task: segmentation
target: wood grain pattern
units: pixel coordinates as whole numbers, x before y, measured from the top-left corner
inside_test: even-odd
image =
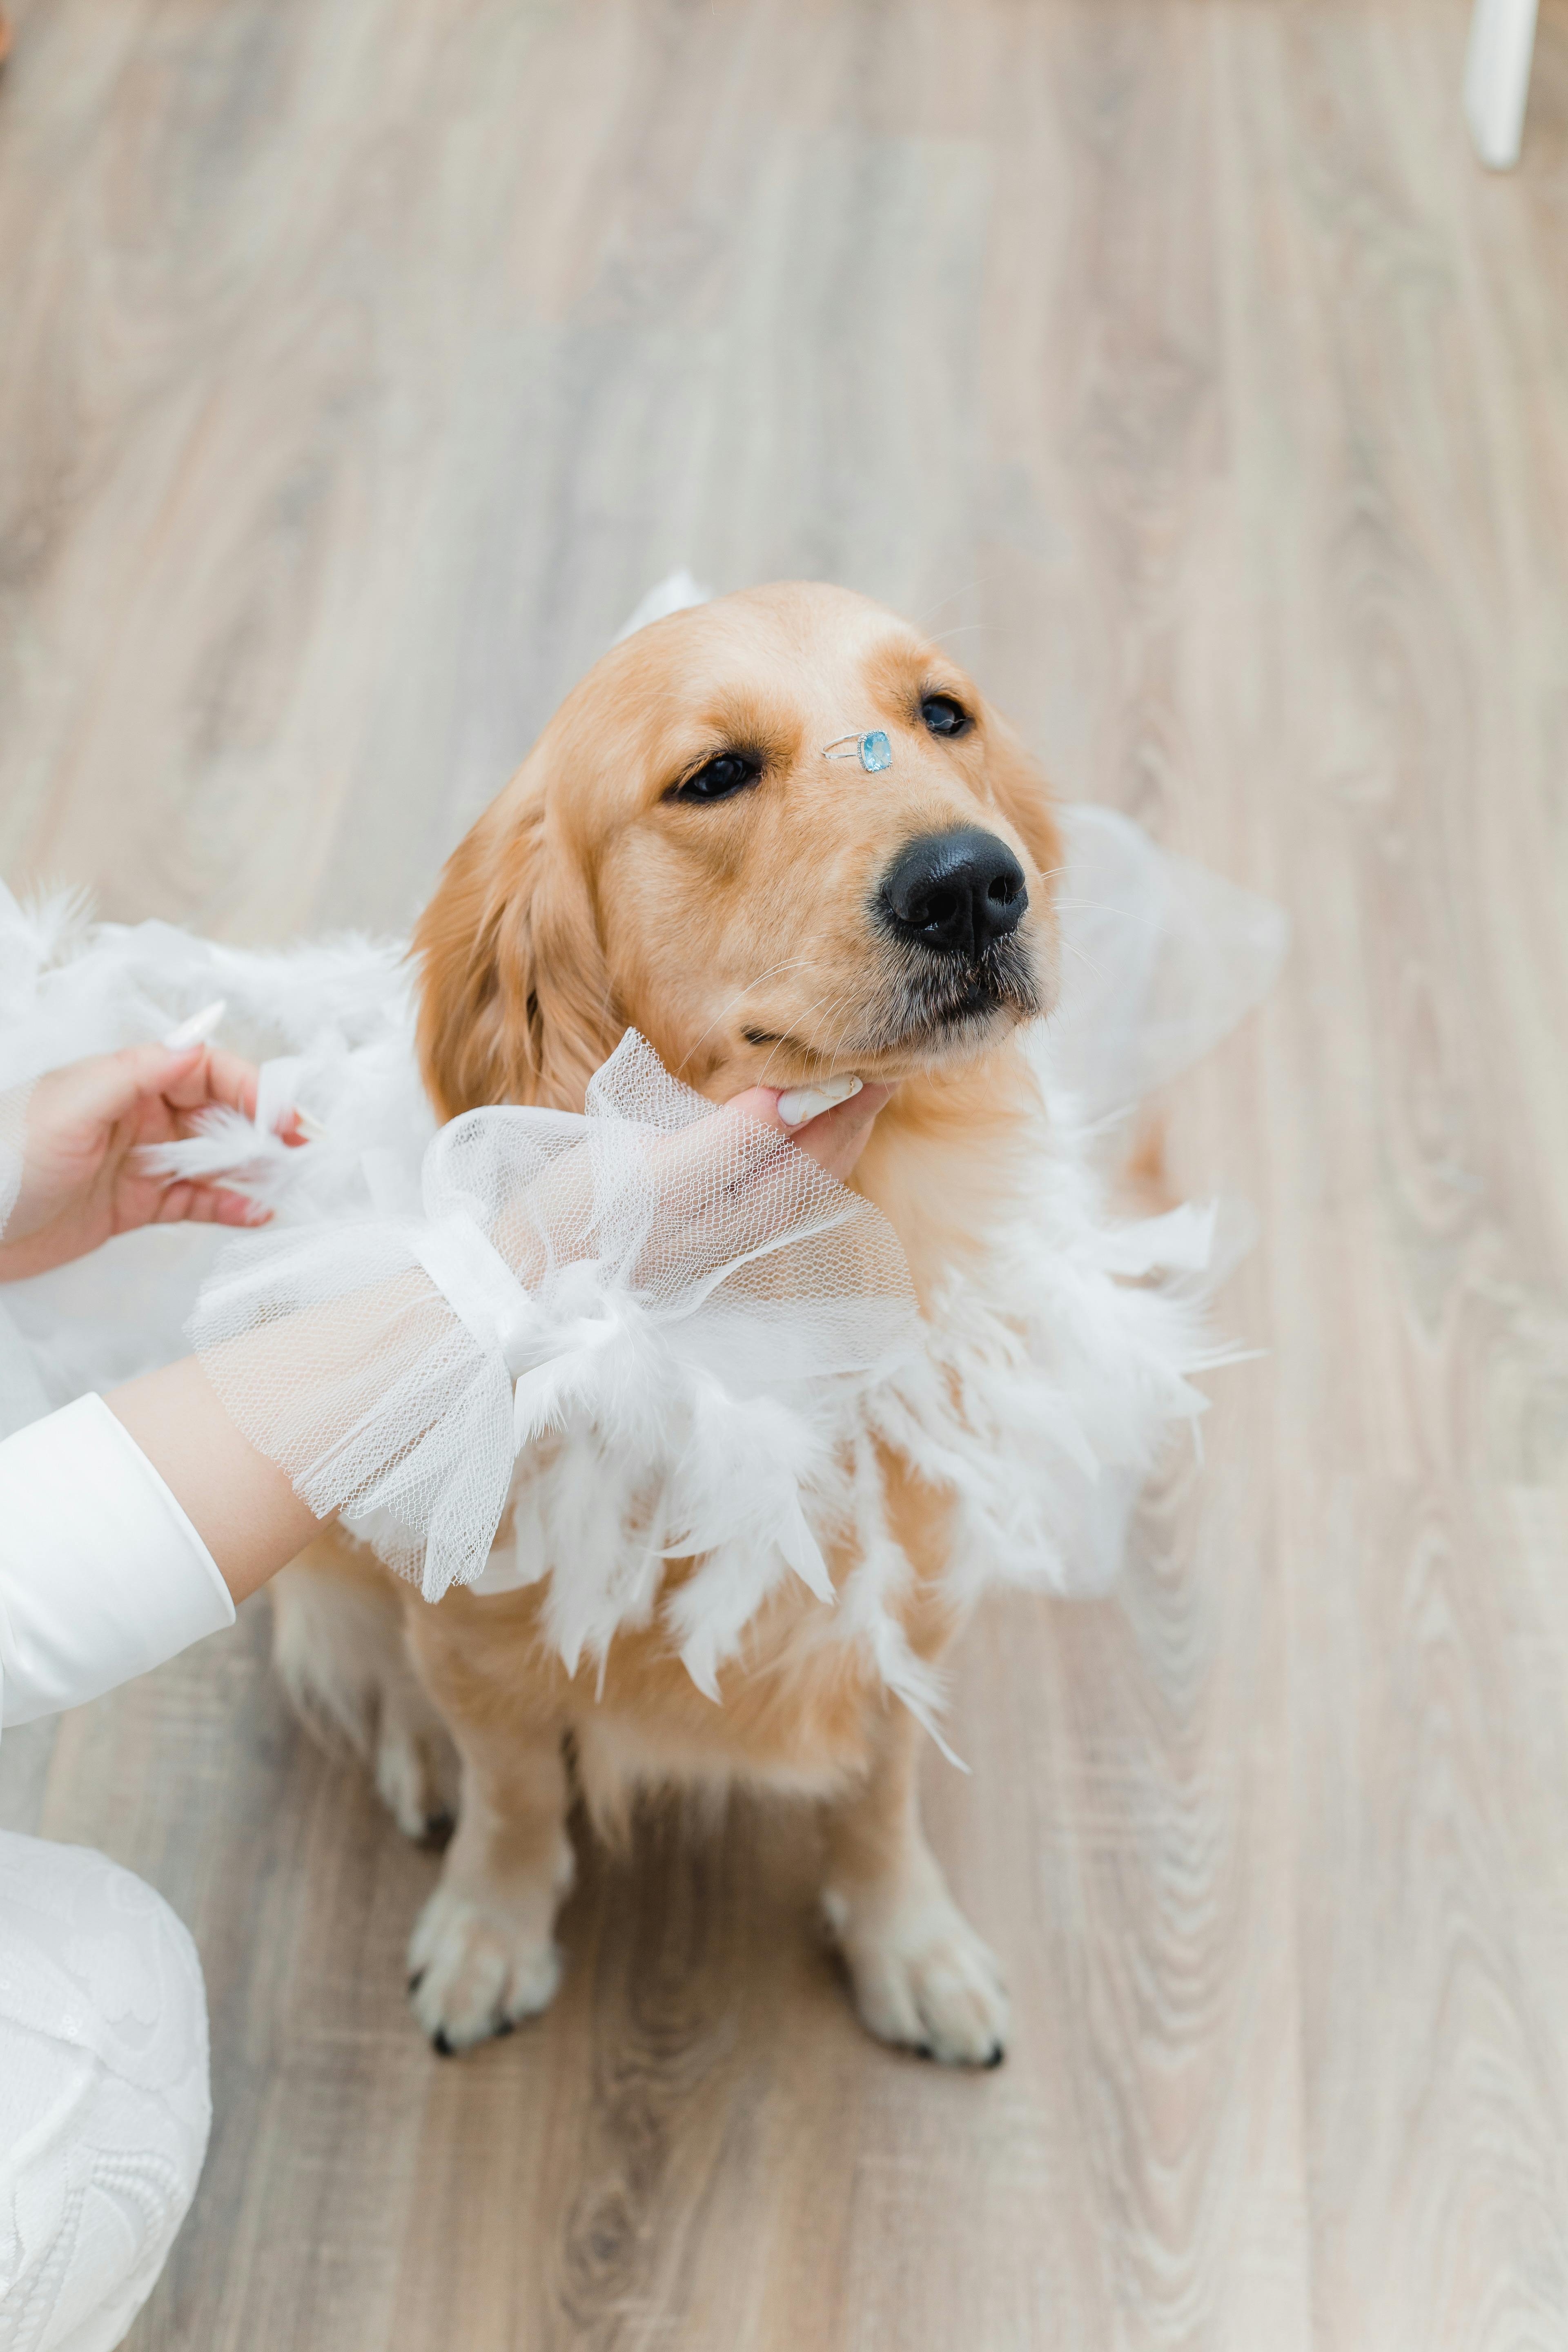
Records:
[[[1510,181],[1475,170],[1458,114],[1462,0],[16,0],[17,52],[0,86],[0,850],[6,873],[91,881],[113,915],[166,914],[237,938],[405,920],[449,846],[647,583],[679,562],[724,585],[797,572],[845,579],[943,629],[1075,795],[1106,798],[1292,910],[1298,948],[1277,999],[1180,1089],[1173,1140],[1183,1176],[1251,1195],[1264,1234],[1228,1305],[1269,1359],[1217,1384],[1205,1473],[1173,1465],[1113,1601],[991,1610],[958,1660],[952,1723],[973,1779],[931,1761],[927,1811],[961,1900],[1009,1963],[1019,2032],[1003,2074],[968,2082],[889,2057],[863,2040],[810,1923],[814,1825],[737,1805],[718,1829],[661,1819],[626,1861],[585,1854],[558,2008],[470,2062],[437,2062],[404,2011],[401,1946],[434,1864],[402,1845],[359,1780],[305,1745],[267,1674],[265,1610],[152,1679],[4,1749],[0,1819],[101,1844],[162,1885],[196,1930],[210,1981],[217,2127],[197,2207],[132,2343],[138,2352],[1558,2352],[1568,2340],[1568,0],[1543,0],[1525,165]]]

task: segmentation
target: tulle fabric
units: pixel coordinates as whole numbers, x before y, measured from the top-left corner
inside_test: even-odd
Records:
[[[1272,989],[1289,944],[1289,921],[1279,906],[1157,845],[1136,823],[1111,808],[1072,803],[1058,812],[1066,854],[1059,908],[1063,950],[1060,1003],[1032,1045],[1053,1097],[1066,1097],[1084,1136],[1113,1146],[1118,1121],[1211,1050]]]
[[[197,1327],[211,1349],[247,1333],[253,1423],[321,1507],[342,1496],[357,1528],[433,1593],[458,1576],[488,1591],[542,1583],[544,1633],[572,1664],[660,1610],[691,1673],[707,1690],[781,1579],[837,1580],[822,1638],[855,1641],[931,1720],[936,1692],[902,1644],[897,1597],[912,1571],[886,1537],[879,1448],[899,1447],[951,1517],[949,1588],[961,1603],[997,1579],[1058,1591],[1100,1591],[1115,1573],[1137,1488],[1171,1433],[1203,1409],[1194,1378],[1216,1360],[1205,1305],[1236,1250],[1234,1229],[1196,1209],[1130,1227],[1108,1214],[1102,1181],[1134,1105],[1210,1045],[1268,991],[1285,946],[1279,910],[1163,852],[1112,811],[1066,809],[1061,1005],[1022,1041],[1039,1089],[1028,1184],[977,1262],[927,1305],[917,1349],[900,1354],[891,1338],[909,1304],[868,1225],[827,1226],[812,1202],[769,1196],[763,1175],[651,1212],[681,1137],[716,1116],[634,1049],[599,1079],[585,1120],[521,1109],[482,1114],[429,1151],[436,1126],[416,1074],[410,974],[401,943],[350,940],[263,954],[213,945],[159,923],[87,929],[72,901],[28,912],[0,900],[0,970],[13,975],[0,1080],[166,1030],[222,995],[225,1041],[263,1057],[268,1109],[258,1125],[230,1118],[166,1154],[168,1173],[230,1170],[278,1212],[277,1231],[245,1244],[267,1312]],[[20,1420],[184,1351],[184,1324],[225,1243],[211,1228],[128,1234],[82,1266],[8,1286],[0,1340],[0,1419]],[[500,1254],[515,1333],[474,1302],[490,1262],[468,1253],[469,1321],[449,1305],[454,1255],[412,1237],[457,1229]],[[802,1244],[746,1263],[746,1203],[767,1201]],[[326,1296],[377,1300],[375,1328],[333,1354]],[[310,1390],[292,1375],[310,1356],[331,1379],[330,1449],[311,1445]],[[270,1119],[298,1104],[311,1141],[285,1150]],[[372,1389],[393,1414],[391,1444],[374,1433]],[[536,1195],[542,1207],[509,1221],[500,1202]]]
[[[0,1166],[14,1204],[28,1098],[37,1076],[81,1057],[160,1038],[218,999],[224,1002],[223,1043],[260,1060],[273,1102],[317,1112],[308,1183],[293,1176],[286,1214],[305,1221],[362,1213],[368,1202],[367,1168],[378,1167],[404,1206],[417,1207],[419,1156],[437,1125],[419,1082],[412,1045],[413,999],[405,943],[351,936],[268,951],[233,948],[153,920],[132,926],[91,923],[79,894],[59,892],[24,906],[0,883]],[[187,1352],[184,1324],[225,1236],[216,1227],[156,1226],[118,1237],[85,1260],[0,1288],[0,1437],[93,1388],[107,1389]],[[225,1117],[220,1134],[191,1139],[189,1175],[237,1169],[259,1193],[289,1156],[270,1124]]]
[[[201,1294],[190,1334],[229,1416],[319,1513],[347,1510],[430,1600],[485,1571],[521,1454],[571,1428],[593,1428],[612,1486],[616,1462],[635,1464],[641,1496],[607,1559],[584,1562],[556,1598],[555,1634],[569,1662],[611,1632],[641,1585],[656,1590],[668,1558],[745,1554],[751,1608],[790,1569],[826,1599],[832,1587],[800,1499],[811,1475],[824,1388],[837,1398],[912,1347],[919,1324],[901,1250],[879,1213],[824,1172],[784,1134],[710,1104],[672,1079],[633,1032],[591,1084],[584,1118],[520,1108],[473,1111],[441,1130],[424,1159],[422,1215],[306,1226],[231,1244]]]

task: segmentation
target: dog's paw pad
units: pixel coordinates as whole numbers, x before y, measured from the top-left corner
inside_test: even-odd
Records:
[[[553,1941],[497,1907],[482,1905],[438,1887],[417,1921],[409,1947],[409,1998],[421,2028],[441,2055],[452,2054],[504,2032],[548,2006],[561,1981],[561,1957]]]
[[[877,2038],[945,2063],[994,2068],[1005,2055],[1010,2006],[998,1961],[953,1905],[945,1899],[895,1912],[873,1927],[861,1924],[856,1932],[840,1935],[861,2020]]]

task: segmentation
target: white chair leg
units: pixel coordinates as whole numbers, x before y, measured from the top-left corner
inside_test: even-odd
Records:
[[[1538,0],[1474,0],[1465,72],[1465,111],[1480,160],[1492,169],[1511,169],[1519,160],[1531,66]]]

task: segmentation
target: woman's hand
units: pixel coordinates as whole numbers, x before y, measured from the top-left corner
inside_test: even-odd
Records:
[[[268,1213],[237,1192],[210,1182],[165,1181],[141,1171],[133,1156],[139,1147],[164,1143],[189,1132],[194,1113],[218,1104],[254,1118],[258,1074],[252,1064],[201,1044],[179,1050],[149,1044],[79,1061],[39,1077],[28,1103],[21,1187],[0,1243],[0,1282],[37,1275],[83,1255],[115,1234],[148,1224],[186,1221],[245,1226],[266,1223]]]
[[[430,1275],[411,1267],[355,1289],[352,1273],[335,1296],[331,1263],[321,1297],[215,1345],[205,1354],[142,1377],[110,1395],[109,1406],[159,1471],[203,1537],[237,1601],[292,1557],[321,1524],[291,1482],[333,1453],[331,1430],[322,1424],[319,1463],[310,1464],[313,1412],[374,1435],[377,1383],[406,1399],[409,1371],[430,1351],[431,1324],[457,1312]],[[693,1275],[757,1239],[745,1187],[777,1172],[778,1155],[758,1137],[739,1145],[724,1116],[658,1136],[645,1171],[657,1196],[656,1243],[668,1263],[685,1259]],[[525,1289],[544,1272],[542,1234],[554,1233],[567,1255],[587,1230],[595,1198],[595,1165],[587,1140],[570,1148],[506,1202],[487,1237]],[[769,1129],[788,1134],[826,1173],[842,1181],[849,1175],[889,1090],[868,1086],[807,1121],[781,1118],[777,1089],[750,1088],[723,1107]],[[277,1460],[241,1433],[212,1383],[215,1366],[224,1388],[236,1373],[241,1393],[289,1395],[290,1428]],[[387,1420],[388,1463],[405,1446],[410,1430],[393,1410]],[[344,1394],[368,1378],[371,1384],[344,1420]],[[318,1497],[321,1517],[342,1505]],[[437,1424],[434,1406],[417,1436]],[[504,1111],[470,1115],[505,1120]]]
[[[765,1126],[786,1132],[827,1173],[844,1182],[850,1175],[868,1138],[877,1115],[889,1099],[891,1088],[871,1084],[861,1087],[850,1097],[825,1110],[805,1124],[793,1124],[779,1115],[779,1090],[767,1087],[753,1087],[731,1098],[727,1108],[738,1111]]]

